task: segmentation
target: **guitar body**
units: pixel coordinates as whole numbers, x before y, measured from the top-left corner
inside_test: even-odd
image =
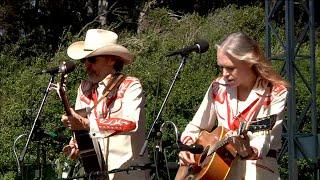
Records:
[[[195,160],[197,164],[190,166],[180,166],[175,179],[177,180],[186,179],[190,180],[191,179],[200,180],[198,179],[205,180],[221,180],[226,179],[231,166],[236,154],[235,150],[225,142],[224,137],[227,131],[224,127],[218,126],[215,130],[210,133],[206,131],[201,131],[199,138],[195,143],[204,146],[204,150],[202,154],[195,154]],[[213,152],[209,152],[217,146],[219,147]]]
[[[208,180],[221,180],[226,179],[227,176],[234,160],[237,155],[237,153],[233,146],[229,145],[230,139],[225,137],[224,137],[228,130],[227,131],[224,127],[218,126],[215,130],[210,133],[206,131],[201,132],[197,141],[196,140],[196,144],[200,144],[204,147],[204,151],[200,154],[195,154],[196,165],[186,166],[180,166],[176,175],[175,180],[195,179]],[[271,130],[276,122],[277,115],[273,115],[265,117],[256,119],[250,123],[249,127],[247,127],[247,130],[253,132],[251,133],[258,131]],[[243,127],[239,127],[240,131],[240,135],[243,131],[241,130],[246,126],[242,122]]]
[[[80,131],[73,131],[74,134],[77,142],[80,153],[80,159],[83,166],[85,172],[88,174],[92,172],[96,172],[101,170],[98,161],[97,155],[94,149],[93,143],[88,131],[82,130]]]

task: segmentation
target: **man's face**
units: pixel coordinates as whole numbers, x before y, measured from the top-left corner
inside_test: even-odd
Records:
[[[217,54],[217,63],[219,67],[220,67],[222,72],[222,76],[226,82],[228,86],[235,87],[237,87],[243,85],[247,79],[245,78],[249,75],[247,74],[253,73],[253,71],[250,64],[240,60],[236,59],[226,52],[222,51],[218,49]]]
[[[113,66],[115,63],[115,61],[113,57],[111,56],[94,56],[96,57],[91,57],[83,59],[82,62],[84,63],[89,80],[94,83],[97,83],[104,79],[108,74],[114,73],[114,71],[115,71]]]

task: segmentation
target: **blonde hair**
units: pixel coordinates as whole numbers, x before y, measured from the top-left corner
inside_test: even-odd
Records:
[[[249,63],[253,64],[252,68],[256,74],[264,79],[270,81],[273,86],[278,85],[282,85],[286,87],[289,86],[287,82],[274,70],[270,61],[266,59],[263,52],[259,46],[257,42],[243,32],[237,32],[229,35],[224,39],[220,45],[216,45],[219,50],[226,52],[237,59]]]

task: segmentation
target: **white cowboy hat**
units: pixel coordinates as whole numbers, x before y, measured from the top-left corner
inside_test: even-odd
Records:
[[[115,33],[111,31],[100,29],[89,29],[86,34],[85,41],[78,41],[70,45],[67,50],[67,53],[69,57],[76,60],[94,56],[103,55],[112,55],[120,57],[123,60],[124,64],[129,64],[131,63],[133,59],[133,55],[130,53],[128,49],[121,45],[117,44],[118,35]]]

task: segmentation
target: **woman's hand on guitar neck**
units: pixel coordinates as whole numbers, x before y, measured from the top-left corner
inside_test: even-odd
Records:
[[[62,115],[61,120],[61,121],[64,125],[66,127],[70,128],[72,130],[89,130],[89,121],[88,119],[83,117],[77,113],[71,108],[70,109],[71,115]]]
[[[230,143],[236,150],[240,157],[245,160],[246,159],[256,159],[257,157],[257,150],[253,147],[250,146],[250,141],[248,135],[245,133],[243,133],[243,134],[235,136],[230,136],[231,140],[232,139]]]

